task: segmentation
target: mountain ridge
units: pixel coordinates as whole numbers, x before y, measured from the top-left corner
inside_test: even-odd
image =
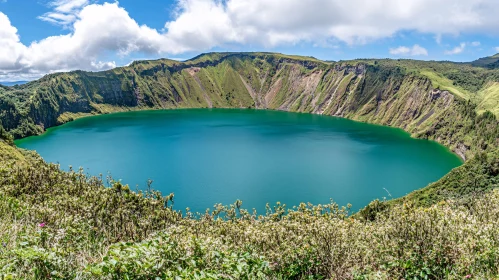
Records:
[[[499,53],[496,54],[491,56],[480,58],[472,62],[471,61],[471,65],[480,67],[491,68],[489,69],[499,68]]]
[[[127,66],[99,72],[76,71],[50,74],[24,85],[0,89],[0,120],[3,126],[17,138],[42,133],[46,128],[64,123],[78,117],[127,110],[217,107],[238,107],[294,111],[346,117],[357,120],[403,128],[416,137],[433,139],[447,146],[465,159],[475,152],[469,139],[461,135],[457,137],[435,131],[435,121],[442,123],[449,122],[443,118],[469,118],[468,123],[478,115],[487,111],[495,112],[495,86],[481,97],[488,102],[475,101],[479,96],[472,91],[484,88],[488,81],[494,81],[499,75],[496,70],[477,68],[467,64],[405,60],[362,60],[331,62],[324,62],[314,58],[271,53],[252,52],[248,53],[206,53],[183,62],[166,59],[136,61]],[[475,116],[466,116],[466,101],[474,98],[468,105],[474,108]]]

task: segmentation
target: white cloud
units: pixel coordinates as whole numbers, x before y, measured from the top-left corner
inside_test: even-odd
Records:
[[[168,23],[169,33],[186,36],[201,36],[204,43],[215,42],[221,37],[226,40],[221,43],[233,42],[256,43],[269,46],[296,43],[302,41],[321,41],[331,38],[350,44],[362,44],[370,41],[396,35],[399,31],[409,30],[435,34],[438,42],[444,34],[456,35],[466,32],[474,32],[490,34],[499,34],[496,27],[499,23],[499,7],[495,0],[408,0],[404,1],[394,0],[311,0],[307,1],[297,0],[278,1],[258,0],[180,0],[179,18]],[[202,6],[216,6],[217,12],[200,14]],[[212,25],[201,26],[202,22],[214,22],[218,19],[223,25]],[[227,30],[227,36],[219,36],[218,31]],[[445,17],[440,14],[443,10],[447,11]]]
[[[406,55],[410,53],[411,51],[411,49],[407,47],[403,46],[401,46],[397,48],[392,48],[389,50],[390,54],[395,55]]]
[[[41,75],[48,72],[77,69],[96,70],[112,67],[114,63],[105,59],[106,53],[116,53],[124,57],[135,52],[166,56],[239,44],[255,47],[287,46],[304,42],[319,46],[346,44],[365,44],[379,39],[397,36],[400,32],[411,31],[432,35],[438,43],[443,36],[469,33],[499,36],[499,5],[493,0],[308,0],[178,0],[174,18],[164,24],[164,30],[157,30],[137,23],[118,3],[91,4],[94,0],[51,0],[48,5],[53,9],[39,18],[66,27],[67,34],[49,37],[27,45],[21,44],[16,28],[12,26],[7,16],[0,12],[0,77],[28,75]],[[389,50],[400,55],[427,55],[426,49],[416,45]],[[450,54],[462,52],[466,44],[446,52]],[[447,12],[443,17],[441,11]]]
[[[224,6],[221,2],[214,2],[210,0],[180,0],[179,3],[177,18],[173,21],[165,23],[165,27],[168,31],[166,37],[172,41],[177,43],[179,48],[178,52],[198,49],[208,49],[226,42],[238,42],[242,43],[244,38],[238,36],[237,31],[234,27],[231,19]]]
[[[401,46],[397,48],[392,48],[389,50],[390,54],[400,56],[409,56],[407,55],[414,56],[420,56],[422,55],[427,57],[428,53],[426,49],[416,44],[411,48],[403,46]]]
[[[497,47],[495,47],[495,51],[498,52],[499,52],[499,46]]]
[[[49,6],[53,8],[54,11],[46,13],[38,18],[44,21],[50,22],[56,24],[67,26],[73,23],[77,19],[77,15],[81,10],[81,9],[89,4],[89,0],[56,0],[49,3]]]
[[[475,42],[471,42],[471,46],[476,47],[480,46],[482,44],[478,41],[473,41]]]
[[[57,0],[50,3],[50,6],[53,6],[56,11],[63,13],[69,13],[78,10],[87,5],[89,1],[87,0]]]
[[[427,50],[425,48],[421,47],[418,45],[414,45],[411,51],[411,55],[412,55],[416,56],[421,55],[427,56],[428,54]]]
[[[20,42],[19,37],[17,33],[17,29],[11,25],[11,22],[7,16],[0,12],[0,73],[5,72],[15,71],[20,69],[21,67],[19,60],[22,55],[26,50],[26,47]]]
[[[12,26],[7,16],[0,12],[0,79],[18,79],[15,77],[38,77],[42,74],[59,71],[65,71],[74,69],[97,70],[107,69],[117,66],[113,61],[102,61],[101,57],[107,52],[114,52],[120,55],[125,56],[132,52],[137,51],[153,54],[166,53],[174,53],[178,47],[157,31],[146,26],[139,26],[134,20],[130,18],[127,12],[116,3],[110,4],[106,3],[102,5],[88,5],[77,14],[77,19],[73,25],[73,31],[69,34],[49,37],[26,46],[20,43],[16,28]]]
[[[463,42],[462,44],[461,42],[459,46],[457,46],[451,50],[446,50],[444,53],[447,55],[453,55],[462,53],[465,49],[466,47],[466,43]]]

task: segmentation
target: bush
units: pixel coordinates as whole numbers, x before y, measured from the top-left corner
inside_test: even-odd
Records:
[[[178,276],[184,279],[330,279],[461,279],[466,276],[478,279],[489,279],[499,276],[499,190],[470,197],[465,203],[459,200],[445,200],[428,207],[418,207],[411,203],[389,205],[376,200],[358,214],[351,217],[349,207],[340,207],[333,202],[326,205],[302,204],[292,210],[281,204],[267,207],[267,213],[258,217],[243,209],[241,200],[229,206],[216,205],[215,210],[203,214],[187,213],[183,216],[172,208],[173,195],[164,196],[155,191],[134,193],[126,186],[109,178],[109,186],[100,178],[86,176],[81,170],[62,172],[57,165],[47,164],[41,160],[31,159],[20,164],[4,161],[0,164],[0,277],[31,279],[155,279],[174,279]],[[480,156],[476,162],[488,161],[493,171],[498,167],[490,156]]]

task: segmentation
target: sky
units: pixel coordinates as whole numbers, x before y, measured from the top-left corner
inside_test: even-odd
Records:
[[[0,82],[37,79],[48,73],[75,70],[99,71],[128,64],[135,60],[165,58],[185,60],[204,52],[217,51],[265,51],[310,56],[325,60],[343,60],[361,58],[404,58],[428,60],[470,61],[499,52],[499,2],[495,0],[261,0],[141,0],[0,0]]]

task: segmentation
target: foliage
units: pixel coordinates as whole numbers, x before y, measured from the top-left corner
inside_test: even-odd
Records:
[[[182,243],[166,234],[159,234],[159,236],[140,243],[123,242],[115,244],[110,247],[100,263],[89,265],[86,270],[91,277],[121,279],[151,279],[157,277],[164,279],[174,279],[179,277],[183,279],[261,279],[270,273],[269,263],[262,257],[250,252],[239,252],[220,249],[222,245],[204,241],[194,237],[189,241],[184,239]]]
[[[14,140],[11,134],[6,131],[1,124],[1,121],[0,123],[0,141],[2,140],[11,145],[12,145],[14,144],[13,140]]]
[[[477,60],[472,62],[471,64],[474,66],[482,67],[491,69],[498,68],[499,68],[499,53],[492,56],[481,58]]]
[[[240,201],[228,206],[215,205],[214,210],[201,214],[187,213],[183,215],[172,209],[173,195],[165,196],[153,191],[135,193],[120,183],[111,181],[108,188],[101,178],[89,177],[79,171],[63,172],[55,165],[45,163],[33,156],[22,160],[12,157],[0,163],[0,273],[4,277],[36,279],[153,279],[157,277],[161,279],[262,279],[380,279],[461,279],[470,274],[474,279],[495,278],[499,267],[499,191],[472,195],[466,201],[447,199],[428,207],[419,207],[410,200],[386,208],[383,202],[372,202],[373,210],[352,216],[348,207],[340,207],[333,202],[327,205],[300,205],[291,209],[279,204],[267,208],[267,213],[258,216],[243,209]],[[490,162],[491,172],[498,172],[497,160],[490,158],[478,158],[470,163]]]
[[[499,187],[499,153],[495,151],[489,154],[481,153],[468,161],[463,165],[450,171],[448,174],[436,182],[431,184],[427,187],[413,192],[401,198],[387,202],[391,205],[405,203],[411,203],[417,206],[423,206],[427,207],[447,199],[459,200],[462,203],[469,203],[473,197]]]
[[[421,74],[429,78],[432,82],[432,86],[437,89],[447,90],[458,96],[463,99],[469,99],[470,97],[470,93],[458,86],[454,86],[454,81],[436,73],[431,71],[421,71]],[[456,78],[454,73],[453,72],[451,77]]]
[[[496,115],[499,115],[499,82],[489,82],[477,93],[479,101],[477,104],[477,112],[482,113],[486,111],[490,111]]]

